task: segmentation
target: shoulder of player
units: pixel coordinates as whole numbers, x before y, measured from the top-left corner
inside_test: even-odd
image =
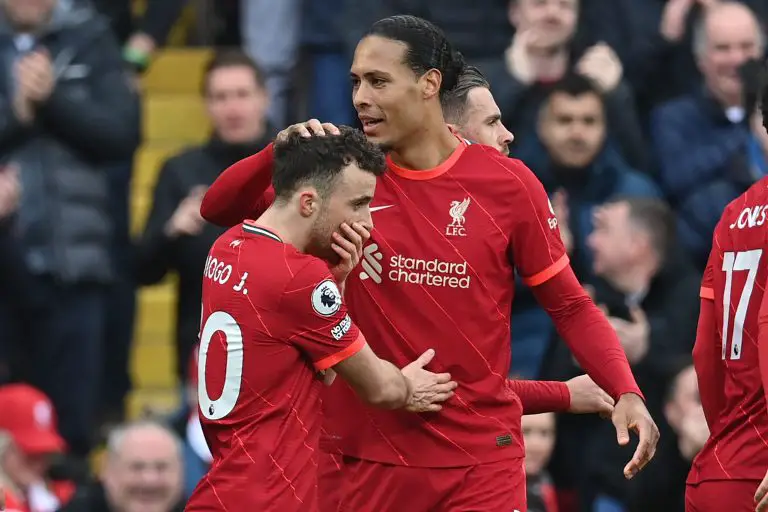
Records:
[[[500,179],[519,183],[520,181],[537,180],[534,174],[526,164],[520,160],[503,155],[492,147],[474,143],[469,145],[465,151],[466,158],[471,158],[477,160],[472,162],[472,167],[477,167],[478,164],[483,165],[483,172]]]
[[[734,199],[724,208],[721,218],[721,222],[725,222],[729,220],[735,220],[741,213],[744,209],[765,204],[768,204],[768,176],[762,178],[749,187],[745,192]]]
[[[294,260],[291,265],[292,276],[286,286],[286,292],[301,290],[314,286],[327,280],[334,280],[327,263],[323,260],[314,256],[303,254],[299,254]]]
[[[309,307],[320,317],[330,317],[337,313],[342,306],[342,295],[338,286],[331,274],[327,262],[315,257],[307,256],[302,262],[302,266],[293,276],[284,289],[281,299],[281,305],[284,312],[289,313],[297,308],[303,309]]]

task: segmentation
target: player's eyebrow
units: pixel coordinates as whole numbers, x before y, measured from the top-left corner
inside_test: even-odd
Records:
[[[362,78],[369,79],[367,80],[374,79],[391,79],[392,75],[386,72],[377,70],[369,71],[362,74]],[[350,79],[357,79],[360,77],[354,72],[350,70]]]
[[[352,205],[357,206],[362,206],[368,204],[372,201],[373,197],[370,195],[365,195],[353,199],[351,202]]]
[[[496,113],[498,114],[493,114],[487,117],[485,122],[490,125],[495,123],[501,120],[501,114]]]

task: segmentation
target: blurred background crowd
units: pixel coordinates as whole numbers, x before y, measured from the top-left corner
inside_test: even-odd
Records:
[[[167,512],[178,508],[212,460],[196,420],[195,345],[199,328],[202,272],[209,246],[223,230],[206,223],[198,213],[203,193],[225,167],[263,148],[282,127],[313,117],[338,124],[356,125],[347,70],[357,41],[374,20],[397,13],[417,14],[438,24],[469,62],[486,74],[512,140],[510,154],[525,161],[549,190],[576,273],[614,325],[663,436],[656,459],[636,480],[625,482],[621,470],[632,448],[618,449],[610,423],[596,417],[546,414],[524,418],[531,512],[683,511],[684,482],[691,460],[708,436],[690,357],[696,329],[699,285],[714,227],[725,205],[768,172],[768,138],[756,113],[761,68],[765,56],[768,1],[676,0],[179,0],[0,0],[0,475],[0,483],[18,509],[31,512],[74,511]],[[564,381],[582,373],[529,291],[518,283],[512,317],[513,377]],[[766,213],[739,222],[763,224]]]

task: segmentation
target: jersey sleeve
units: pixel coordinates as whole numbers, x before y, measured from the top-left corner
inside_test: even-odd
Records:
[[[714,274],[721,264],[720,243],[719,245],[718,233],[721,223],[718,223],[714,231],[711,250],[708,259],[702,279],[700,290],[700,299],[715,300],[714,285]]]
[[[700,299],[714,300],[714,262],[716,258],[716,249],[713,245],[703,275],[700,290]]]
[[[293,320],[288,328],[287,342],[296,346],[308,356],[318,371],[323,371],[343,361],[360,351],[365,346],[365,340],[358,328],[351,320],[339,289],[324,262],[316,259],[304,267],[296,274],[288,285],[281,301],[281,308],[286,309]]]
[[[522,168],[515,171],[520,183],[519,195],[514,202],[515,214],[519,219],[514,225],[510,238],[512,263],[520,274],[524,283],[530,287],[541,285],[556,275],[570,263],[560,236],[558,223],[551,203],[542,185],[532,172],[519,161],[512,161],[512,165],[516,165]]]

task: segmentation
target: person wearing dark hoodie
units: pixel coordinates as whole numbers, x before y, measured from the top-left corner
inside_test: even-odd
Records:
[[[27,277],[24,284],[34,303],[42,306],[31,316],[29,310],[7,316],[2,329],[4,337],[22,339],[28,358],[34,361],[29,380],[49,396],[60,416],[60,431],[75,455],[84,456],[90,451],[93,421],[97,405],[106,308],[104,298],[114,276],[110,246],[114,230],[109,218],[108,174],[114,164],[130,158],[140,139],[139,98],[126,74],[120,48],[107,22],[88,8],[75,8],[69,0],[1,0],[0,5],[0,115],[0,166],[16,167],[22,192],[12,231],[13,243],[19,249]],[[0,308],[19,307],[16,297],[2,296]]]
[[[176,311],[177,369],[182,383],[186,381],[188,364],[197,340],[200,326],[201,286],[204,267],[210,246],[224,230],[205,222],[200,213],[200,204],[204,192],[223,170],[232,164],[263,149],[273,139],[276,132],[267,121],[268,98],[261,69],[246,54],[238,50],[230,50],[215,54],[204,72],[202,91],[213,131],[208,142],[185,150],[167,160],[160,171],[154,191],[153,204],[144,231],[136,242],[136,271],[139,284],[150,285],[160,282],[169,271],[176,271],[179,277]]]
[[[522,160],[534,171],[552,197],[553,212],[557,217],[574,272],[581,280],[589,282],[592,276],[592,259],[586,241],[592,229],[592,211],[598,205],[616,195],[639,197],[658,197],[661,193],[648,177],[627,165],[609,139],[609,128],[603,94],[590,79],[577,74],[569,74],[553,84],[539,111],[536,142],[527,145],[529,151],[512,151],[513,156]],[[538,364],[555,330],[544,312],[537,306],[530,290],[518,284],[513,314],[515,318],[515,351],[517,364],[526,363],[528,367],[517,366],[512,370],[532,378],[538,378]]]

